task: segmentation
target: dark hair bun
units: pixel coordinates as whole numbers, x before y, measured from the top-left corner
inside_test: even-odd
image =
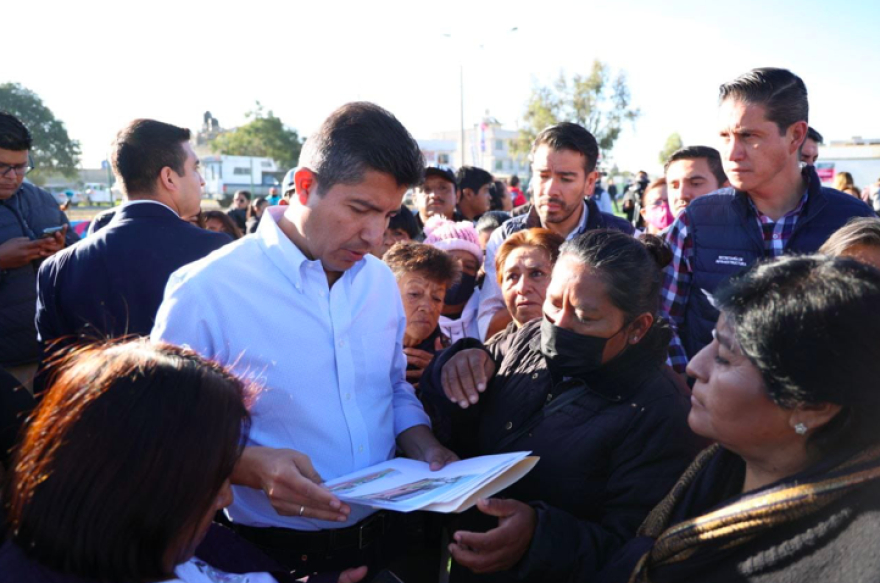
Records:
[[[674,254],[664,240],[654,235],[646,234],[642,234],[638,239],[644,246],[661,270],[671,263]]]

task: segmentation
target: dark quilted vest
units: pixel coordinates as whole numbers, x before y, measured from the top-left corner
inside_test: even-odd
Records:
[[[689,359],[711,342],[711,334],[718,317],[718,312],[710,303],[707,294],[711,294],[732,276],[766,256],[761,228],[745,193],[727,188],[696,200],[686,208],[689,230],[694,246],[693,278],[682,325],[677,332]],[[814,253],[838,229],[852,217],[877,216],[862,200],[822,186],[812,166],[803,169],[808,182],[808,199],[785,249],[786,253]]]

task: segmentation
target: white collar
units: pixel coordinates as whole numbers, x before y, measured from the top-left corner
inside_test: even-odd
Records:
[[[155,204],[160,205],[166,208],[172,212],[180,219],[180,215],[173,209],[167,205],[161,202],[155,200],[147,199],[138,199],[134,200],[129,200],[120,205],[120,208],[138,204]]]

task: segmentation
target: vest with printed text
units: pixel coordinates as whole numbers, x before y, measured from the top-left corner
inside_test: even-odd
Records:
[[[719,316],[709,299],[717,288],[731,277],[759,260],[772,257],[772,253],[766,251],[761,228],[754,210],[745,192],[725,188],[693,201],[686,209],[688,228],[693,244],[692,282],[685,309],[684,321],[677,332],[689,359],[711,342],[711,333]],[[785,254],[813,254],[838,229],[853,217],[876,216],[874,212],[861,200],[833,189],[822,187],[813,166],[808,166],[802,171],[809,187],[807,199],[790,237],[785,246]]]

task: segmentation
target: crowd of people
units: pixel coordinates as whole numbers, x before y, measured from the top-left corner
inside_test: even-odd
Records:
[[[80,241],[52,196],[27,181],[32,135],[15,116],[0,115],[0,581],[69,582],[369,581],[466,582],[880,581],[880,558],[872,546],[880,527],[880,342],[880,218],[849,176],[826,188],[813,168],[823,137],[810,127],[806,85],[791,71],[764,67],[720,85],[719,149],[697,144],[677,150],[653,180],[645,172],[619,194],[613,181],[601,187],[596,138],[579,124],[561,122],[538,133],[530,152],[532,176],[524,192],[516,176],[502,182],[482,168],[427,166],[414,138],[391,113],[369,102],[349,103],[334,111],[305,142],[298,164],[268,198],[237,192],[228,211],[200,211],[202,180],[188,130],[150,119],[133,120],[115,138],[110,161],[127,201],[95,218]],[[402,514],[343,502],[323,483],[398,456],[425,462],[432,471],[463,458],[527,450],[541,460],[524,478],[460,515]],[[411,190],[413,210],[402,202]]]

